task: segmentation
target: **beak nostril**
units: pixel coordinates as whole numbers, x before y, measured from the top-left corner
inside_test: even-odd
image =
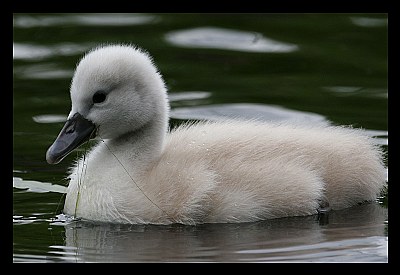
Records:
[[[66,131],[65,132],[69,134],[73,132],[74,132],[75,128],[74,126],[76,125],[73,124],[71,125],[67,128],[66,127]]]

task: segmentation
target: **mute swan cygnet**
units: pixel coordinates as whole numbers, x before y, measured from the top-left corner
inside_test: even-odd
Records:
[[[234,120],[223,122],[202,122],[182,125],[176,129],[168,132],[169,106],[165,84],[148,54],[140,49],[125,45],[109,45],[96,48],[84,56],[76,68],[70,88],[72,107],[65,125],[45,156],[49,164],[56,164],[74,149],[96,135],[100,140],[86,155],[76,162],[70,172],[70,180],[64,206],[64,213],[88,220],[115,223],[146,224],[247,222],[273,218],[316,214],[319,208],[328,205],[333,209],[340,209],[365,201],[375,200],[385,182],[385,169],[382,162],[382,152],[372,141],[359,130],[344,127],[322,126],[305,126]]]

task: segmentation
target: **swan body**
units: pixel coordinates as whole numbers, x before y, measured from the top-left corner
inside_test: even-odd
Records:
[[[93,221],[136,224],[162,224],[179,223],[188,224],[232,222],[247,222],[280,217],[310,215],[318,213],[319,208],[328,205],[333,209],[340,209],[365,201],[375,200],[385,183],[385,169],[382,162],[382,151],[361,130],[336,126],[313,126],[282,124],[243,120],[230,120],[223,122],[208,122],[186,123],[168,132],[168,120],[169,106],[165,85],[149,55],[142,50],[126,45],[110,45],[96,48],[83,57],[76,69],[71,86],[72,108],[66,124],[54,143],[49,149],[46,156],[48,163],[57,163],[71,151],[93,135],[98,137],[98,143],[71,168],[69,175],[70,180],[65,201],[64,213]]]

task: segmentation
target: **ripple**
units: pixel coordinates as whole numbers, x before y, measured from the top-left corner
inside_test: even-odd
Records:
[[[184,91],[186,92],[174,93],[169,93],[168,95],[169,101],[173,102],[177,101],[192,100],[202,99],[210,97],[211,93],[210,92],[198,91]]]
[[[14,17],[14,27],[24,28],[41,27],[49,27],[63,25],[95,26],[125,26],[146,24],[158,22],[158,17],[153,15],[135,14],[127,14],[118,13],[114,14],[87,14],[65,15],[40,15],[36,16],[20,15]]]
[[[199,106],[175,108],[171,110],[171,117],[178,119],[189,119],[210,120],[217,121],[227,119],[255,119],[263,121],[288,121],[296,123],[307,123],[312,122],[314,123],[329,124],[329,121],[323,116],[319,114],[288,109],[280,106],[246,103],[239,103],[237,104],[222,104]]]
[[[281,261],[299,262],[303,261],[314,262],[349,262],[349,254],[352,254],[351,262],[387,262],[388,248],[388,237],[372,236],[371,237],[350,239],[319,243],[307,245],[299,245],[290,247],[244,250],[238,251],[235,253],[251,255],[258,255],[261,257],[250,257],[245,260],[253,261],[276,261],[283,262]]]
[[[381,88],[369,88],[353,86],[326,86],[321,88],[327,91],[332,92],[339,96],[348,96],[361,95],[369,97],[387,98],[388,97],[388,93],[387,89]]]
[[[66,193],[67,187],[55,184],[45,182],[41,182],[32,180],[25,180],[21,178],[15,177],[13,177],[13,187],[19,189],[25,189],[26,192],[43,193],[49,192]]]
[[[357,26],[364,27],[380,27],[387,26],[388,22],[389,21],[385,18],[379,18],[361,17],[350,17],[351,22],[355,25]]]
[[[50,225],[61,226],[66,226],[64,225],[74,222],[82,220],[79,218],[75,218],[72,216],[61,213],[52,218],[46,221],[50,222]]]
[[[73,55],[80,54],[89,49],[94,45],[90,44],[85,44],[63,43],[57,44],[50,46],[41,45],[26,43],[13,43],[13,59],[28,60],[34,60],[43,59],[56,56],[69,56]]]
[[[42,219],[38,219],[37,217],[29,217],[17,216],[13,216],[13,224],[17,224],[22,225],[31,224],[35,222],[42,222],[46,220]]]
[[[41,115],[33,116],[32,119],[37,123],[55,123],[64,122],[67,120],[67,116],[63,115],[49,114],[44,114],[46,115]]]
[[[20,66],[14,67],[14,75],[20,78],[25,79],[51,79],[70,78],[73,74],[73,70],[66,70],[58,68],[57,64],[49,63],[43,63],[45,64],[34,65]]]
[[[386,137],[387,139],[388,135],[388,131],[378,130],[364,130],[364,132],[368,135],[372,137]]]
[[[174,31],[169,32],[165,36],[166,41],[174,45],[183,47],[194,48],[208,48],[241,51],[248,52],[271,53],[286,53],[298,50],[298,45],[278,41],[265,37],[261,33],[211,27],[200,27],[191,29]]]
[[[375,144],[380,145],[388,145],[388,131],[366,129],[365,131],[364,129],[364,133],[369,136],[374,138],[373,140]]]
[[[77,247],[73,247],[56,245],[52,245],[48,247],[51,249],[54,249],[49,251],[49,253],[51,253],[66,256],[76,256],[77,254],[78,249]],[[74,257],[73,259],[75,260],[76,258]]]
[[[14,168],[13,173],[24,173],[25,174],[29,172],[25,170],[15,170]]]
[[[25,262],[34,263],[38,263],[47,262],[47,255],[41,255],[23,254],[14,254],[13,257],[13,262],[19,262],[23,263]]]

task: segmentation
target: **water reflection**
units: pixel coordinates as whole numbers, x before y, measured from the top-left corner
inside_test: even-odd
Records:
[[[45,115],[41,115],[33,116],[32,119],[37,123],[56,123],[65,122],[67,119],[67,115],[48,114],[43,114]]]
[[[263,104],[241,103],[235,104],[219,104],[199,106],[174,108],[172,109],[170,114],[172,118],[181,119],[195,119],[216,121],[230,119],[256,119],[260,121],[267,121],[297,123],[297,124],[306,123],[322,124],[325,125],[329,124],[325,117],[319,114],[288,109],[280,106],[267,105]]]
[[[170,102],[195,100],[208,98],[209,96],[210,98],[211,94],[210,92],[200,91],[184,91],[186,92],[172,93],[168,93],[168,98]]]
[[[340,96],[358,96],[360,95],[366,97],[374,97],[387,98],[388,96],[388,90],[383,88],[369,88],[353,86],[326,86],[321,88],[325,89],[324,90],[335,93],[335,95]]]
[[[158,17],[154,15],[136,14],[109,13],[105,14],[90,14],[58,15],[38,15],[34,16],[28,15],[18,15],[14,17],[14,27],[24,28],[43,27],[61,26],[68,25],[91,26],[124,26],[146,24],[158,22]]]
[[[374,203],[354,207],[339,211],[331,211],[326,219],[319,219],[315,216],[286,218],[253,223],[235,224],[210,224],[195,226],[172,225],[168,226],[152,226],[96,224],[81,221],[70,223],[65,225],[66,246],[53,247],[51,253],[68,256],[70,261],[73,253],[73,261],[82,262],[110,262],[173,261],[177,262],[184,261],[250,261],[254,262],[263,261],[311,261],[326,262],[331,261],[356,262],[387,262],[387,235],[385,231],[388,210]]]
[[[73,70],[67,70],[59,68],[56,64],[52,63],[41,63],[43,64],[35,65],[14,66],[14,75],[21,79],[57,79],[70,78],[73,74]]]
[[[174,45],[192,48],[210,48],[228,50],[232,50],[250,52],[275,53],[286,53],[296,51],[298,50],[298,45],[277,41],[264,37],[261,33],[219,28],[211,27],[200,27],[198,28],[168,32],[165,36],[166,41]]]
[[[64,186],[50,183],[31,180],[25,180],[21,178],[17,177],[13,177],[13,187],[18,189],[22,189],[26,191],[27,192],[42,193],[51,192],[55,192],[64,194],[65,193],[67,188]]]
[[[362,17],[350,17],[351,22],[355,25],[357,26],[366,27],[382,27],[386,26],[388,22],[386,18],[380,18]]]
[[[76,44],[72,43],[63,43],[52,45],[42,45],[26,43],[13,43],[13,59],[32,60],[38,60],[56,56],[69,56],[79,54],[93,47],[95,44],[87,43]]]

